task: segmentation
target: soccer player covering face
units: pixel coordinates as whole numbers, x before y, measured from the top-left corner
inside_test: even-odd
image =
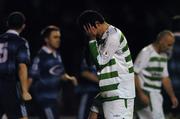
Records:
[[[137,91],[137,95],[138,99],[136,104],[137,104],[136,108],[138,109],[137,113],[140,119],[165,119],[165,117],[163,111],[163,98],[161,94],[161,89],[162,85],[163,87],[169,96],[171,100],[172,104],[172,108],[176,108],[178,105],[178,101],[175,95],[172,87],[170,78],[169,77],[167,65],[168,58],[166,52],[172,48],[175,41],[173,33],[170,31],[166,31],[166,30],[159,33],[156,40],[151,44],[142,49],[137,58],[136,59],[134,66],[136,87]]]
[[[61,58],[60,54],[57,51],[60,45],[60,40],[61,34],[59,28],[55,26],[48,26],[42,31],[42,35],[44,39],[45,43],[37,54],[33,62],[30,73],[30,76],[32,80],[32,88],[34,97],[33,97],[38,104],[40,108],[40,118],[43,119],[59,119],[58,100],[58,96],[60,92],[61,88],[62,80],[68,80],[72,81],[74,85],[77,85],[77,81],[75,77],[74,76],[70,76],[66,73],[65,72],[63,64]]]
[[[6,114],[9,119],[27,119],[27,113],[26,108],[23,101],[27,101],[31,100],[31,96],[28,91],[28,74],[27,76],[29,62],[30,58],[29,49],[27,41],[18,35],[24,30],[25,26],[25,17],[22,13],[18,12],[14,12],[9,15],[7,22],[9,30],[5,33],[1,35],[0,36],[0,96],[1,94],[0,101],[0,119],[2,116],[2,114]]]
[[[80,26],[85,32],[89,38],[89,43],[90,53],[93,58],[94,61],[98,70],[98,74],[101,100],[103,108],[104,116],[107,119],[132,119],[133,117],[133,112],[135,92],[134,77],[133,65],[129,48],[128,47],[127,41],[125,37],[121,31],[117,28],[111,25],[106,22],[101,14],[95,11],[89,10],[82,12],[78,19],[78,22]]]

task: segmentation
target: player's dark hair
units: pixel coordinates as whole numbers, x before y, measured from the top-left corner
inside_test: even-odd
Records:
[[[101,24],[105,22],[105,20],[103,16],[99,13],[96,11],[91,10],[87,10],[83,12],[82,12],[79,17],[78,16],[77,22],[81,29],[82,29],[84,25],[86,25],[90,24],[91,25],[97,27],[95,26],[96,22],[102,23]]]
[[[49,37],[52,31],[60,31],[59,27],[52,25],[45,27],[41,32],[41,34],[44,39]]]
[[[12,12],[8,17],[7,22],[8,28],[11,29],[20,29],[23,25],[24,23],[25,25],[25,17],[23,13],[19,12]]]

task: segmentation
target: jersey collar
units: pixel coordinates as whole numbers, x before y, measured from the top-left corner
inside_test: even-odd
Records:
[[[10,29],[5,33],[9,33],[14,34],[19,36],[19,34],[16,30]]]
[[[53,54],[55,58],[56,57],[57,57],[56,51],[54,52],[46,46],[43,46],[42,49],[43,50],[47,53],[49,54]]]

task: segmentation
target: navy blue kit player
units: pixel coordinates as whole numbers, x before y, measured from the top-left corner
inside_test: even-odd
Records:
[[[66,73],[65,72],[61,57],[57,50],[60,46],[60,39],[61,35],[60,30],[58,27],[54,26],[48,26],[42,31],[42,35],[44,39],[45,43],[35,57],[31,68],[30,70],[30,74],[32,81],[31,87],[33,94],[33,98],[39,106],[40,108],[40,115],[39,115],[41,119],[59,119],[58,100],[58,96],[60,93],[61,86],[62,82],[62,80],[67,80],[72,81],[73,85],[77,85],[77,81],[75,77],[74,76],[70,76]]]
[[[19,35],[23,30],[25,27],[25,17],[22,13],[18,12],[13,12],[8,16],[7,23],[9,30],[5,33],[0,35],[0,96],[0,119],[4,113],[5,114],[7,115],[8,119],[27,119],[27,115],[26,108],[23,101],[27,101],[31,100],[31,96],[28,91],[28,68],[30,57],[29,49],[27,41],[19,36]]]

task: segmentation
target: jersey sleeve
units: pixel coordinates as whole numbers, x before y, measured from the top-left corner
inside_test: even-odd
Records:
[[[120,37],[118,33],[115,33],[107,37],[105,45],[101,50],[101,52],[98,48],[97,41],[95,40],[91,40],[89,43],[90,52],[94,60],[96,65],[98,65],[98,67],[102,67],[107,64],[108,64],[108,63],[112,58],[116,51],[117,51],[120,44],[120,40],[119,42]]]
[[[17,56],[17,62],[18,64],[23,63],[29,65],[30,61],[30,56],[29,45],[27,41],[25,41],[22,43],[21,44],[18,49]]]
[[[139,73],[148,65],[149,60],[149,56],[147,50],[143,49],[138,55],[135,61],[134,66],[134,72],[138,74]]]
[[[35,57],[29,71],[29,77],[33,79],[36,79],[40,77],[40,59],[37,55],[37,57]]]

